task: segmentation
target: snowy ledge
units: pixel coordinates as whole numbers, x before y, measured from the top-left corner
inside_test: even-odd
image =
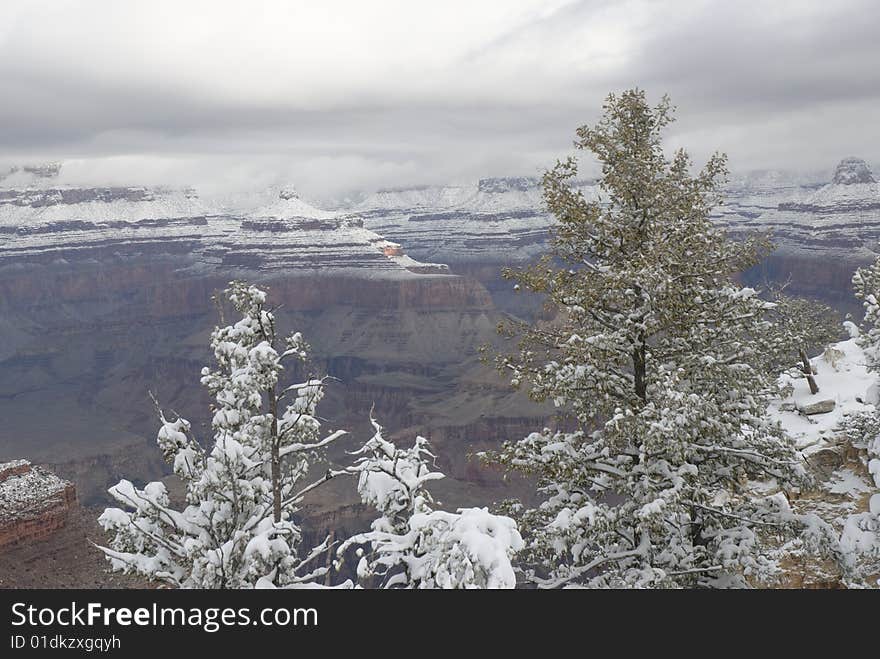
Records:
[[[40,467],[32,467],[27,460],[17,460],[12,462],[0,464],[0,473],[14,473],[0,481],[0,523],[5,523],[38,513],[55,505],[58,499],[64,499],[66,491],[73,487],[71,483]]]
[[[862,412],[874,411],[878,398],[877,375],[868,371],[864,352],[854,338],[830,346],[820,355],[811,360],[819,390],[818,394],[811,394],[806,379],[783,374],[780,378],[780,386],[790,385],[793,391],[790,395],[773,403],[769,411],[772,418],[779,421],[805,456],[837,442],[841,422],[845,416]],[[829,400],[835,404],[830,412],[806,415],[801,411]]]

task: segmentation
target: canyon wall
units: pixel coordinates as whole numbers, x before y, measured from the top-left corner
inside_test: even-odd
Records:
[[[266,287],[283,331],[301,331],[311,346],[314,370],[336,377],[320,410],[329,427],[351,429],[352,439],[329,457],[341,464],[350,459],[344,453],[371,433],[368,421],[371,411],[391,432],[403,429],[430,434],[450,425],[470,423],[479,418],[484,397],[495,388],[503,396],[513,396],[500,378],[482,388],[464,388],[465,374],[488,370],[478,361],[480,346],[499,341],[494,328],[504,318],[484,286],[470,276],[405,273],[388,276],[367,272],[240,271],[222,272],[200,268],[192,254],[169,254],[165,247],[158,253],[114,255],[91,252],[76,259],[43,263],[27,259],[0,266],[0,437],[0,460],[26,455],[76,482],[82,500],[93,505],[107,502],[106,489],[123,477],[144,481],[161,477],[168,471],[155,445],[156,415],[148,392],[153,392],[166,410],[174,410],[190,419],[199,437],[209,437],[208,394],[199,386],[200,368],[210,363],[209,336],[220,315],[212,299],[236,276]],[[456,443],[444,443],[445,464],[462,465],[471,449],[466,438]],[[467,479],[483,479],[471,468],[455,468],[451,489],[470,490]],[[526,400],[523,404],[539,426],[544,412]],[[340,502],[352,503],[353,485],[338,492]],[[468,401],[466,413],[460,410],[463,396]]]

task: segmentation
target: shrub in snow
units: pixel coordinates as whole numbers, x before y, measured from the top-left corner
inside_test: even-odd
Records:
[[[577,146],[592,151],[602,166],[602,200],[590,201],[570,185],[578,170],[572,158],[544,175],[544,200],[557,219],[552,254],[533,267],[507,273],[528,289],[546,294],[559,313],[552,322],[508,327],[511,337],[520,336],[519,351],[497,361],[516,386],[526,384],[533,399],[553,402],[570,420],[567,430],[535,432],[487,458],[538,477],[545,499],[542,504],[521,514],[527,540],[528,576],[545,586],[580,585],[606,587],[744,586],[771,580],[780,573],[776,549],[784,539],[800,533],[805,544],[817,549],[833,544],[833,533],[817,517],[793,514],[784,495],[759,495],[752,486],[755,481],[773,481],[781,488],[804,481],[806,474],[802,459],[779,426],[767,419],[766,408],[773,391],[782,348],[795,355],[802,339],[789,324],[775,322],[780,308],[734,282],[733,275],[756,262],[767,243],[759,239],[730,242],[709,217],[727,173],[724,156],[714,155],[695,177],[684,150],[667,159],[661,146],[663,128],[673,120],[668,99],[651,108],[639,89],[608,97],[599,125],[579,128]]]
[[[359,475],[358,490],[364,502],[377,508],[382,515],[373,522],[371,531],[354,536],[340,546],[339,554],[357,545],[366,545],[367,554],[360,548],[361,557],[357,570],[359,578],[365,583],[385,588],[512,588],[517,584],[510,557],[522,547],[522,540],[512,518],[490,514],[486,508],[460,509],[454,513],[431,509],[432,498],[424,486],[444,475],[429,468],[433,457],[424,438],[418,436],[412,448],[400,449],[382,437],[382,427],[373,420],[375,435],[359,451],[355,470]]]
[[[868,511],[850,516],[846,519],[841,537],[841,544],[849,559],[857,576],[876,578],[880,571],[880,416],[876,410],[849,416],[844,420],[843,431],[855,447],[865,450],[867,454],[867,470],[877,489],[868,499]],[[865,354],[868,368],[872,371],[880,371],[880,269],[880,258],[870,266],[858,269],[854,275],[853,282],[856,297],[863,301],[865,312],[861,330],[853,333]]]
[[[880,301],[880,258],[869,266],[858,269],[852,278],[855,296],[862,301],[865,311],[862,327],[858,340],[868,359],[868,366],[876,370],[880,364]]]
[[[164,484],[155,481],[141,489],[124,479],[109,491],[124,508],[107,508],[98,520],[113,535],[108,547],[101,547],[114,569],[141,574],[150,579],[185,588],[244,588],[259,585],[291,586],[305,583],[325,573],[325,568],[310,569],[311,561],[327,550],[326,543],[300,555],[301,531],[293,519],[304,493],[335,475],[330,471],[317,482],[303,487],[301,483],[318,451],[344,433],[334,432],[324,436],[314,411],[324,392],[324,380],[312,378],[285,386],[281,382],[286,365],[305,362],[309,349],[298,332],[280,340],[276,333],[274,314],[266,308],[266,292],[242,282],[233,282],[224,294],[241,318],[232,325],[215,328],[210,339],[216,367],[203,369],[201,382],[214,396],[211,445],[205,447],[194,438],[190,423],[182,418],[167,419],[161,411],[157,445],[186,487],[186,506],[181,511],[172,507]]]
[[[868,511],[847,516],[844,521],[840,541],[849,570],[849,578],[854,585],[880,585],[876,578],[880,573],[880,417],[875,410],[846,416],[841,425],[842,432],[856,448],[865,450],[867,454],[867,468],[869,476],[877,490],[868,497]],[[869,579],[875,582],[870,584]]]

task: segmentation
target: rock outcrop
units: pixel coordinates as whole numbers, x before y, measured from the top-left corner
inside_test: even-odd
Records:
[[[837,166],[833,176],[832,183],[838,185],[847,185],[876,183],[866,162],[858,158],[850,157],[842,160]]]
[[[801,413],[808,416],[813,415],[826,414],[832,412],[835,408],[836,402],[831,399],[828,399],[805,404],[798,408]]]
[[[425,273],[426,266],[432,273],[448,274],[440,264],[422,264],[407,256],[402,246],[389,252],[387,239],[365,228],[361,217],[322,211],[301,201],[292,190],[282,189],[271,203],[245,210],[202,199],[191,189],[128,187],[96,188],[56,187],[0,188],[0,265],[93,259],[104,260],[107,255],[122,257],[144,254],[186,254],[189,267],[225,272],[238,268],[256,271],[295,271],[320,273],[332,268],[334,276],[344,273],[389,278]]]
[[[727,189],[725,203],[713,212],[714,218],[735,236],[770,231],[777,250],[744,277],[750,285],[791,280],[789,292],[822,298],[846,312],[859,310],[850,290],[852,271],[876,258],[880,236],[880,189],[864,160],[846,158],[832,174],[802,176],[778,171],[755,172],[734,178]],[[510,282],[500,279],[499,267],[527,262],[546,252],[553,220],[544,207],[539,180],[532,178],[484,179],[473,185],[431,186],[381,190],[352,208],[364,218],[364,226],[405,245],[413,257],[448,262],[454,272],[476,276],[500,307],[519,314],[535,313],[535,307],[512,295]],[[601,199],[595,182],[577,181],[575,185],[588,201]]]
[[[40,467],[34,467],[24,459],[0,464],[0,547],[31,541],[45,539],[64,526],[72,508],[76,503],[76,492],[73,484]]]
[[[846,158],[837,165],[831,182],[816,189],[809,189],[798,191],[789,199],[782,201],[777,205],[780,212],[793,212],[812,215],[851,215],[856,222],[834,218],[824,222],[842,226],[843,230],[856,228],[862,224],[859,220],[862,213],[880,210],[880,189],[865,161],[857,158]]]
[[[437,260],[458,266],[491,263],[497,266],[520,262],[536,257],[544,250],[552,218],[544,208],[540,179],[529,177],[510,177],[506,178],[484,178],[472,185],[442,186],[421,186],[376,191],[351,209],[363,218],[366,227],[404,245],[415,258]],[[590,184],[578,182],[588,194],[592,194]]]
[[[522,192],[526,192],[532,190],[540,189],[541,179],[533,177],[502,177],[498,178],[486,178],[480,179],[477,186],[479,191],[483,193],[495,194],[500,193],[506,193],[514,190]]]
[[[776,248],[767,259],[747,273],[745,279],[750,284],[790,281],[789,293],[820,298],[844,312],[862,313],[851,290],[851,278],[855,269],[873,261],[880,250],[880,184],[876,183],[864,161],[849,158],[839,163],[829,183],[770,176],[760,181],[743,181],[730,191],[724,205],[715,210],[715,218],[735,236],[753,232],[770,232]]]

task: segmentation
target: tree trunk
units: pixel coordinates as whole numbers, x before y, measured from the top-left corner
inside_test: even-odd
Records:
[[[643,338],[633,349],[632,356],[633,364],[635,393],[643,402],[647,402],[646,387],[646,348]]]
[[[325,585],[329,587],[332,584],[331,571],[333,564],[333,546],[335,542],[336,531],[335,530],[330,533],[325,568],[326,566]]]
[[[272,449],[271,460],[271,469],[273,500],[274,521],[278,524],[281,520],[281,465],[279,432],[277,413],[278,404],[275,386],[270,392],[270,411],[273,417],[272,426],[271,449]]]
[[[807,380],[811,394],[816,394],[819,392],[819,388],[815,380],[809,359],[804,349],[800,347],[799,352],[802,363],[801,369]]]
[[[643,329],[638,332],[636,343],[633,345],[632,355],[634,378],[634,384],[636,396],[644,403],[647,403],[646,382],[646,337]],[[633,287],[639,297],[635,304],[634,311],[637,312],[644,307],[645,302],[641,286],[636,283]],[[646,317],[647,311],[643,310],[638,314],[642,320]]]

